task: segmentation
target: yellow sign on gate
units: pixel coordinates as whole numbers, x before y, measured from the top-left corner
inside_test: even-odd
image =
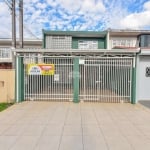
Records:
[[[28,64],[27,67],[27,71],[28,75],[54,75],[55,69],[54,64]]]

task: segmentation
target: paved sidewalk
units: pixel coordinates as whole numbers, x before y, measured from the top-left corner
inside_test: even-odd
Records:
[[[8,109],[0,113],[0,150],[150,150],[150,111],[139,104],[138,105],[124,104],[113,104],[91,103],[82,103],[76,104],[72,103],[50,102],[25,102],[18,104],[14,105]]]
[[[143,100],[138,102],[140,103],[140,104],[150,109],[150,100],[144,100],[146,101]]]

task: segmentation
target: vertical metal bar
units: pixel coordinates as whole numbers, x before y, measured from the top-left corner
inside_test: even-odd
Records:
[[[66,58],[66,71],[67,73],[66,84],[64,89],[65,97],[67,100],[68,102],[68,93],[67,89],[69,82],[69,77],[68,79],[69,75],[68,69],[69,67],[69,58]]]
[[[87,73],[88,77],[88,88],[87,86],[88,90],[88,93],[87,91],[88,95],[88,100],[90,101],[91,100],[90,96],[91,98],[90,85],[90,80],[92,79],[89,78],[90,74],[90,62],[88,58],[88,75]]]
[[[59,92],[61,95],[61,86],[59,86],[59,87],[58,89],[58,85],[60,85],[62,84],[60,83],[62,79],[61,78],[61,70],[60,69],[61,67],[59,62],[61,58],[60,59],[56,58],[55,57],[54,61],[56,65],[56,71],[59,75],[60,76],[60,80],[58,84],[56,83],[58,82],[54,82],[54,88],[53,86],[54,90],[53,88],[54,94],[53,92],[54,95],[53,96],[55,100],[59,99],[59,95],[60,97]]]
[[[118,86],[119,80],[118,73],[119,67],[118,63],[118,59],[116,59],[116,75],[115,73],[116,79],[116,102],[118,102]]]
[[[89,61],[89,73],[90,77],[89,75],[90,79],[89,77],[90,83],[90,100],[91,102],[93,97],[92,86],[92,81],[93,79],[91,75],[92,75],[92,73],[93,61]],[[94,98],[94,100],[95,100],[95,99]]]
[[[49,81],[48,94],[48,99],[51,100],[51,96],[53,93],[52,94],[52,89],[54,77],[55,76],[49,76]],[[56,67],[54,62],[51,63],[54,64],[54,75],[56,74],[55,67]],[[50,63],[49,61],[48,63]],[[50,62],[50,59],[49,60]]]
[[[89,82],[90,87],[89,85],[90,89],[89,88],[90,93],[90,100],[91,102],[93,95],[92,90],[91,86],[92,88],[92,79],[91,75],[92,73],[92,69],[90,68],[94,67],[91,65],[93,65],[93,61],[92,60],[91,62],[89,58],[89,77],[90,83]]]
[[[123,93],[123,89],[122,78],[123,64],[124,63],[122,57],[118,59],[120,59],[120,101],[118,102],[122,102],[122,100],[123,96],[122,98]]]
[[[24,79],[23,77],[24,85],[24,100],[27,100],[25,99],[26,89],[26,79],[27,81],[26,77],[25,72],[26,67],[24,61],[24,56],[23,58],[23,67],[24,65],[23,73]]]
[[[108,101],[109,103],[111,98],[110,89],[110,79],[111,75],[110,68],[111,63],[110,65],[111,60],[112,59],[108,58],[108,74],[107,72],[108,76],[108,86],[107,84],[108,88],[107,86],[108,90]]]
[[[109,84],[110,98],[110,102],[114,102],[112,100],[112,83],[111,85],[112,81],[112,63],[113,59],[110,59],[110,67],[109,65],[110,70],[109,68],[110,71],[109,71],[111,75],[110,76],[109,80]]]
[[[65,98],[66,99],[65,87],[67,83],[66,77],[67,76],[68,76],[67,68],[67,64],[66,60],[63,62],[65,62],[64,66],[65,64],[64,69],[65,67],[63,75],[64,79],[65,83],[64,81],[63,90],[63,94],[65,94],[64,96]],[[66,76],[65,76],[65,75],[66,75]]]
[[[119,104],[121,99],[121,93],[120,95],[121,91],[120,93],[121,87],[121,61],[119,57],[119,102],[118,100]]]
[[[121,75],[122,79],[121,80],[122,84],[121,82],[122,88],[121,86],[122,91],[121,95],[122,99],[121,97],[121,102],[124,101],[124,74],[125,62],[125,58],[122,58],[122,70]]]
[[[124,73],[126,72],[124,72],[126,60],[126,58],[122,58],[122,67],[121,78],[122,76],[121,83],[122,81],[121,85],[122,85],[121,89],[122,89],[121,95],[122,99],[121,97],[121,102],[125,101],[124,100],[124,86],[125,82],[124,84],[124,78],[125,74]]]
[[[106,78],[107,76],[106,85],[106,93],[105,94],[107,98],[106,102],[108,102],[109,95],[108,92],[108,76],[109,78],[108,69],[108,57],[107,55],[106,64]]]
[[[136,104],[136,59],[134,56],[133,60],[133,64],[132,73],[132,91],[131,95],[132,99],[131,97],[131,102],[132,104]]]
[[[94,91],[94,95],[96,99],[96,101],[99,101],[99,95],[97,95],[97,91],[99,91],[99,89],[97,89],[97,82],[96,82],[98,77],[97,76],[97,72],[99,72],[99,65],[95,65],[97,64],[95,62],[94,73],[94,83],[93,87]],[[97,68],[98,68],[98,69],[97,70]]]
[[[132,100],[132,70],[133,62],[133,58],[131,59],[130,72],[129,70],[130,74],[129,77],[130,75],[130,91],[128,92],[130,92],[129,96],[130,94],[130,103]]]
[[[57,87],[56,87],[57,86],[57,82],[54,82],[54,84],[53,85],[55,85],[53,86],[53,95],[52,98],[54,98],[56,100],[57,99],[58,95],[57,95],[57,92],[59,93],[61,91],[58,89],[58,91],[56,92],[57,89],[56,89]],[[56,59],[54,59],[54,61],[56,65],[56,68],[55,68],[57,73],[59,73],[60,78],[61,77],[60,72],[59,72],[60,70],[59,69],[60,67],[58,63],[58,59],[57,58]],[[60,80],[58,84],[60,84],[61,81]],[[60,79],[61,80],[61,79]]]
[[[100,97],[100,102],[102,102],[103,96],[103,89],[104,77],[103,72],[104,74],[103,69],[103,61],[100,57],[100,82],[101,80],[100,87],[100,95],[99,93]]]
[[[66,70],[66,68],[64,58],[63,61],[64,61],[63,64],[64,64],[63,67],[64,68],[62,72],[63,72],[63,82],[61,88],[62,86],[62,93],[63,97],[64,97],[63,93],[64,95],[64,86],[66,81],[66,77],[64,76],[64,72],[67,77]]]
[[[75,57],[77,58],[74,58],[74,69],[73,70],[74,74],[73,72],[74,80],[74,101],[75,103],[79,102],[79,74],[78,76],[79,70],[79,58]]]
[[[128,91],[130,90],[130,83],[129,79],[130,81],[129,76],[130,72],[129,74],[130,63],[130,59],[128,59],[128,64],[126,70],[126,78],[127,82],[126,85],[127,83],[126,88],[126,94],[128,102],[130,101],[129,98],[130,100],[129,93]]]
[[[124,69],[124,99],[125,103],[127,99],[127,92],[126,91],[128,82],[127,77],[127,71],[128,63],[128,59],[127,58],[125,59],[126,61]]]
[[[68,74],[68,82],[66,88],[67,96],[67,100],[70,100],[70,91],[69,93],[70,80],[69,76],[70,74],[70,58],[68,58],[67,72]],[[71,89],[70,88],[70,90],[71,90]]]
[[[62,102],[63,99],[61,97],[64,97],[62,96],[61,95],[63,95],[63,92],[65,80],[64,74],[65,70],[65,66],[63,65],[61,65],[63,69],[61,70],[62,74],[62,83],[60,87],[61,87],[61,93],[60,98]],[[62,63],[65,64],[64,59],[60,59],[64,62]],[[58,63],[61,64],[61,61]]]
[[[114,103],[114,79],[115,81],[114,77],[114,73],[115,69],[114,70],[115,67],[114,66],[115,62],[114,64],[115,60],[113,58],[112,65],[112,86],[111,84],[112,88],[111,86],[112,94],[112,98],[113,96],[112,100]]]
[[[101,88],[101,92],[102,90],[101,95],[102,95],[101,98],[101,102],[104,102],[104,89],[105,79],[105,75],[104,71],[105,73],[104,69],[105,71],[104,63],[104,59],[103,58],[101,59],[102,63],[102,70],[103,82]]]
[[[71,62],[72,63],[71,68],[72,75],[71,82],[71,88],[72,90],[71,89],[72,99],[73,101],[73,58],[70,59],[72,59]]]
[[[46,91],[42,89],[43,92],[42,93],[44,92],[44,93],[48,94],[46,96],[47,100],[50,100],[50,74],[47,78],[47,83],[48,81]],[[49,63],[50,62],[46,63],[49,64]],[[53,64],[53,63],[52,62],[52,64]],[[55,73],[54,72],[54,74],[55,74]],[[43,88],[43,85],[42,86]]]
[[[89,72],[89,67],[90,69],[89,63],[89,59],[87,59],[87,77],[88,75],[87,79],[87,83],[89,83],[85,86],[87,86],[87,91],[88,101],[90,101],[90,92],[89,88],[90,90],[90,85]]]
[[[83,88],[84,92],[83,91],[84,95],[84,99],[85,101],[87,96],[86,95],[86,76],[84,75],[86,75],[85,71],[87,67],[85,66],[87,66],[86,63],[87,62],[85,58],[84,70],[83,73],[83,78],[84,78],[83,82],[84,86]]]

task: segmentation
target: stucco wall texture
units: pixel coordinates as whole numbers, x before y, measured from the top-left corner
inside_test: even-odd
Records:
[[[0,102],[14,102],[15,94],[15,70],[11,69],[0,69]]]

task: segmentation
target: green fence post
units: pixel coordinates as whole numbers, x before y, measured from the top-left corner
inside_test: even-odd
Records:
[[[79,58],[74,58],[73,74],[73,90],[74,92],[73,97],[73,101],[76,103],[80,102],[79,101]]]
[[[24,101],[24,69],[23,58],[19,56],[17,56],[16,59],[16,70],[15,74],[16,82],[16,95],[15,93],[16,97],[15,95],[16,99],[16,102],[19,102]]]
[[[136,104],[136,56],[133,60],[133,64],[132,73],[132,83],[131,96],[131,102],[132,104]]]

